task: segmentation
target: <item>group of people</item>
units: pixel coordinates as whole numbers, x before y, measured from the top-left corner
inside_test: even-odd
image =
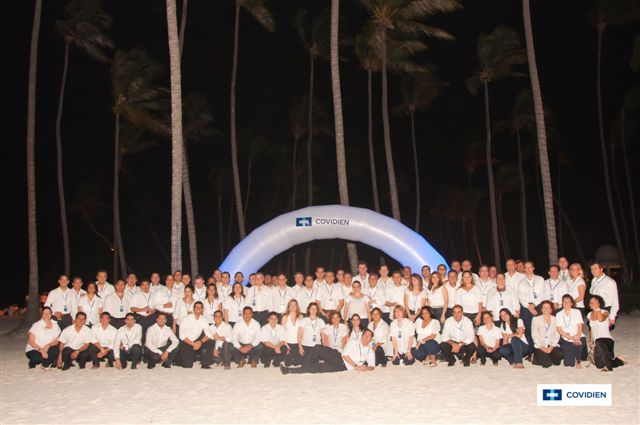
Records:
[[[239,367],[278,366],[283,374],[373,370],[377,366],[422,364],[434,368],[440,360],[451,366],[459,362],[466,366],[475,363],[497,365],[503,358],[515,368],[523,368],[525,358],[544,368],[557,365],[579,368],[592,352],[591,361],[600,369],[607,372],[626,363],[625,357],[615,355],[612,335],[620,305],[616,282],[604,273],[602,265],[594,262],[590,268],[593,278],[588,288],[581,265],[562,258],[548,269],[548,279],[535,274],[534,262],[506,261],[506,273],[484,265],[473,273],[471,261],[452,261],[450,270],[442,264],[434,271],[424,265],[419,275],[407,267],[391,273],[385,264],[369,274],[367,263],[359,262],[357,273],[327,271],[319,266],[314,276],[295,273],[291,286],[285,274],[271,275],[258,272],[246,278],[239,272],[234,275],[217,270],[207,279],[178,272],[164,276],[164,284],[157,272],[139,283],[134,273],[110,285],[103,270],[84,288],[82,279],[60,276],[57,288],[48,292],[39,320],[29,330],[26,351],[30,367],[69,369],[74,366],[99,368],[102,363],[107,367],[136,369],[143,361],[147,368],[180,366],[190,369],[197,361],[205,370],[216,364],[228,370],[233,362]]]

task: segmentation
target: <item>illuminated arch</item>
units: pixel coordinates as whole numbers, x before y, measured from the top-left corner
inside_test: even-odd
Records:
[[[440,264],[446,264],[444,259],[421,235],[394,219],[367,209],[338,205],[325,205],[308,207],[280,215],[254,230],[231,251],[219,268],[232,274],[241,271],[247,280],[249,274],[254,273],[275,256],[294,246],[315,240],[332,239],[341,239],[360,242],[379,249],[403,265],[408,265],[415,271],[419,271],[423,265],[429,265],[433,271]]]

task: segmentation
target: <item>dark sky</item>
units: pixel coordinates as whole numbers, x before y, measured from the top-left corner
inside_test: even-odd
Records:
[[[596,32],[588,17],[595,1],[534,1],[533,23],[542,93],[553,127],[550,152],[555,190],[571,220],[586,257],[591,259],[598,245],[613,242],[606,207],[597,131],[595,78],[596,72]],[[246,12],[241,15],[238,91],[238,121],[243,191],[247,182],[246,169],[251,141],[260,135],[270,143],[268,151],[254,159],[251,194],[247,216],[249,231],[290,208],[292,138],[288,116],[293,99],[308,90],[308,60],[292,23],[299,6],[316,13],[329,6],[329,1],[308,0],[295,2],[267,1],[276,18],[276,33],[268,34]],[[430,49],[416,60],[437,64],[449,86],[429,108],[416,116],[422,187],[422,234],[448,258],[465,256],[459,221],[451,223],[451,239],[446,232],[445,223],[428,212],[452,188],[466,188],[468,178],[462,162],[471,144],[484,141],[483,99],[470,96],[464,82],[476,67],[476,37],[501,24],[511,26],[523,37],[521,3],[513,0],[465,0],[464,10],[428,21],[455,34],[456,42],[427,41]],[[209,176],[230,169],[228,102],[233,34],[233,5],[231,1],[190,0],[182,71],[183,92],[205,94],[215,112],[217,134],[206,140],[190,143],[189,152],[201,273],[209,274],[220,262],[218,212],[218,195],[222,196],[224,247],[233,246],[238,240],[236,220],[228,215],[232,200],[227,191],[218,194]],[[110,239],[114,119],[111,104],[109,69],[72,48],[62,130],[65,180],[72,255],[72,274],[91,280],[98,268],[112,269],[109,248],[92,233],[76,207],[81,189],[90,185],[103,203],[91,216],[92,223]],[[25,138],[28,59],[34,1],[8,0],[0,5],[4,40],[1,69],[5,101],[2,106],[4,146],[3,177],[2,263],[11,289],[1,303],[20,301],[26,293],[27,279]],[[54,30],[54,22],[62,17],[64,2],[44,2],[39,52],[36,157],[40,285],[43,291],[54,287],[63,262],[55,167],[55,120],[63,59],[63,42]],[[121,208],[124,245],[130,267],[142,277],[153,271],[169,272],[169,265],[151,232],[155,232],[162,247],[169,251],[170,143],[159,136],[144,135],[154,146],[125,159],[122,175]],[[351,204],[371,208],[366,119],[366,73],[360,69],[351,47],[345,47],[341,71]],[[160,0],[113,0],[104,6],[113,17],[112,36],[117,48],[143,47],[168,70],[165,2]],[[604,117],[607,139],[625,93],[639,80],[629,66],[635,28],[611,28],[605,33],[603,64]],[[407,116],[394,116],[390,119],[403,222],[412,226],[415,220],[414,178]],[[545,270],[546,248],[532,153],[534,139],[525,134],[527,189],[531,257]],[[337,202],[335,147],[331,137],[321,136],[314,140],[315,205]],[[374,138],[383,212],[390,215],[380,116],[379,77],[374,77]],[[492,115],[495,122],[507,118],[518,91],[528,85],[528,79],[500,81],[492,86]],[[503,210],[511,256],[520,256],[520,228],[517,191],[504,193]],[[337,268],[344,251],[343,242],[315,242],[312,261]],[[343,33],[356,35],[368,17],[355,1],[342,1]],[[481,252],[486,262],[490,259],[488,203],[485,198],[478,207],[477,218]],[[328,62],[319,62],[316,69],[317,99],[330,110],[331,98]],[[510,135],[495,135],[494,156],[500,165],[516,159],[515,142]],[[306,205],[305,156],[299,156],[296,167],[300,189],[297,206]],[[561,247],[569,257],[576,260],[576,248],[566,225],[562,227]],[[486,169],[480,166],[472,176],[471,186],[486,192]],[[390,76],[390,107],[399,104],[398,76]],[[615,166],[624,203],[628,202],[618,153]],[[379,252],[359,245],[362,257],[376,264]],[[638,135],[629,134],[632,164],[638,157]],[[285,266],[286,255],[279,255],[265,268],[272,271]],[[469,234],[467,240],[469,257],[477,263]],[[559,165],[560,153],[570,161]]]

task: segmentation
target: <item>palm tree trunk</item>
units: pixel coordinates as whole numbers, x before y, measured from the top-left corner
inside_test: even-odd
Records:
[[[250,156],[248,161],[247,168],[247,186],[244,203],[244,210],[243,210],[245,221],[246,223],[246,217],[251,189],[252,174],[252,170],[253,156]]]
[[[308,123],[307,156],[308,178],[307,185],[308,183],[308,193],[307,191],[308,199],[307,204],[309,206],[313,205],[313,167],[312,152],[313,130],[313,107],[314,85],[314,66],[315,62],[313,56],[310,54],[309,88],[308,99],[309,102],[308,107]]]
[[[371,179],[374,210],[379,213],[380,211],[380,203],[377,182],[377,177],[375,161],[375,157],[373,143],[373,128],[372,93],[372,73],[371,69],[367,69],[368,83],[367,87],[368,91],[368,145]]]
[[[416,221],[415,228],[416,232],[419,232],[420,226],[420,212],[421,208],[420,187],[419,160],[418,159],[417,146],[415,134],[415,111],[412,110],[410,113],[411,129],[411,137],[414,160],[415,185],[416,201]]]
[[[40,304],[38,274],[37,232],[36,219],[36,193],[35,170],[35,131],[38,47],[42,5],[42,0],[36,0],[35,5],[31,39],[28,90],[28,105],[26,151],[27,187],[27,207],[29,270],[29,292],[27,304],[27,311],[20,325],[13,333],[17,333],[22,329],[36,321],[40,315],[39,308]]]
[[[472,234],[474,246],[478,260],[478,264],[483,264],[479,243],[477,232],[475,217],[471,217],[471,220]]]
[[[114,234],[113,236],[115,249],[114,253],[118,258],[114,258],[114,283],[117,279],[118,265],[119,264],[121,275],[124,278],[127,274],[125,256],[122,240],[119,200],[119,173],[121,166],[120,139],[120,114],[118,110],[115,115],[115,134],[114,157],[114,174],[113,197],[113,230]]]
[[[339,26],[339,0],[331,0],[331,19],[330,42],[330,61],[335,130],[337,171],[340,200],[340,205],[349,206],[349,197],[346,167],[346,157],[344,141],[344,129],[342,105],[339,66],[338,38]],[[351,243],[347,243],[347,248],[351,270],[352,272],[356,270],[358,258],[355,244]]]
[[[144,213],[142,207],[139,206],[138,209],[140,216],[150,232],[156,244],[160,250],[168,266],[170,266],[170,260],[169,256],[161,242],[157,234],[152,225],[149,221],[147,217]]]
[[[634,242],[636,256],[637,266],[640,267],[640,246],[639,237],[635,207],[635,203],[636,199],[633,193],[633,186],[630,171],[626,147],[625,120],[626,114],[624,109],[621,110],[621,139],[622,155],[629,196],[629,201]]]
[[[520,194],[520,209],[521,231],[521,255],[525,260],[529,259],[528,246],[527,210],[526,199],[526,189],[523,165],[521,140],[520,131],[518,128],[516,133],[517,141],[518,169],[519,174]]]
[[[183,50],[187,19],[188,0],[182,0],[181,21],[179,32],[179,41],[180,55],[180,59],[182,59]]]
[[[622,263],[622,272],[625,284],[629,284],[628,275],[628,270],[626,262],[626,256],[624,252],[622,240],[614,207],[613,197],[610,179],[609,164],[606,143],[604,135],[602,101],[601,74],[602,44],[603,35],[605,28],[605,24],[599,24],[598,29],[597,66],[597,90],[598,112],[598,126],[601,149],[605,187],[610,217],[613,231],[620,259]]]
[[[492,158],[492,140],[490,114],[490,106],[488,82],[484,80],[485,108],[486,134],[486,158],[488,177],[489,197],[491,220],[491,225],[493,256],[494,265],[499,266],[500,262],[500,252],[498,228],[497,210],[496,203]]]
[[[576,247],[581,264],[587,264],[587,260],[584,254],[582,249],[582,245],[579,240],[571,222],[569,218],[556,197],[554,195],[554,203],[559,212],[561,217],[563,218]]]
[[[171,271],[182,270],[182,223],[183,153],[182,106],[181,83],[180,48],[177,23],[176,0],[167,0],[166,5],[167,13],[168,40],[170,59],[171,116],[172,156],[171,212]]]
[[[389,178],[389,186],[393,218],[398,221],[401,221],[398,192],[397,187],[391,141],[389,116],[388,107],[387,78],[387,57],[386,34],[386,29],[381,32],[382,38],[382,61],[381,65],[382,103],[383,133],[388,176]]]
[[[183,145],[182,166],[182,180],[185,211],[187,226],[187,230],[189,249],[191,270],[192,276],[198,275],[199,267],[198,261],[197,238],[193,205],[191,188],[190,183],[189,166],[186,143]]]
[[[65,46],[62,78],[58,104],[58,110],[56,120],[56,139],[57,161],[57,175],[58,191],[61,226],[63,242],[64,262],[64,274],[70,275],[70,257],[69,238],[64,186],[62,152],[61,125],[64,102],[65,89],[67,77],[70,43],[65,40]]]
[[[553,198],[553,190],[551,180],[550,166],[547,146],[545,120],[544,119],[544,111],[538,74],[532,28],[529,0],[523,0],[523,13],[529,70],[536,121],[536,127],[538,142],[539,159],[540,163],[542,182],[548,249],[549,264],[553,264],[557,263],[558,255]]]
[[[218,194],[218,223],[219,231],[218,229],[219,243],[219,253],[220,263],[224,262],[224,242],[223,233],[222,200],[222,196]]]
[[[467,219],[463,217],[461,220],[461,225],[463,244],[464,257],[465,259],[469,258],[468,252],[467,239],[466,221]]]
[[[230,116],[232,167],[235,198],[235,202],[239,231],[239,235],[241,240],[245,238],[246,234],[244,219],[243,205],[242,204],[243,198],[241,193],[241,189],[238,160],[237,134],[236,131],[236,90],[237,70],[238,54],[239,30],[240,0],[236,0],[235,14],[234,33],[233,59],[232,64],[231,84],[230,91]]]

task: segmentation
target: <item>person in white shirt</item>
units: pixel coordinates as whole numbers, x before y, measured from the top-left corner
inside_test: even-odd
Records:
[[[139,292],[139,288],[137,285],[137,276],[132,273],[127,276],[125,290],[125,295],[130,305],[133,300],[134,296]]]
[[[366,328],[362,323],[361,317],[357,314],[353,314],[348,323],[349,325],[348,340],[360,340],[362,333]]]
[[[568,293],[568,286],[559,276],[559,268],[556,264],[549,267],[549,278],[545,280],[544,287],[545,291],[543,296],[545,300],[551,301],[554,305],[556,311],[561,309],[561,302],[562,296]]]
[[[391,362],[395,365],[410,365],[414,363],[415,359],[411,350],[415,344],[415,324],[410,320],[405,317],[405,309],[400,305],[394,306],[394,319],[390,326],[390,336],[393,352]]]
[[[560,335],[557,330],[557,325],[556,318],[553,314],[554,310],[554,306],[551,301],[545,300],[540,305],[541,314],[535,317],[532,321],[532,337],[534,344],[534,349],[533,364],[548,368],[554,365],[558,366],[561,362],[563,358],[563,353],[559,346]]]
[[[383,310],[383,320],[385,320],[389,325],[393,319],[392,313],[397,305],[404,306],[404,296],[407,286],[402,283],[402,274],[398,271],[394,271],[392,275],[392,284],[386,286],[385,295],[385,302]]]
[[[288,354],[285,358],[285,362],[287,366],[294,365],[299,365],[301,362],[301,358],[298,345],[299,331],[301,322],[303,317],[297,300],[290,300],[286,310],[281,319],[281,324],[285,330],[285,339],[287,343]],[[305,282],[309,288],[308,277]],[[312,288],[312,279],[310,285]]]
[[[107,272],[104,270],[99,270],[96,276],[97,294],[101,299],[106,300],[107,296],[115,292],[114,286],[107,282]]]
[[[214,315],[216,311],[223,311],[223,300],[219,295],[217,291],[217,286],[213,283],[209,283],[207,286],[207,296],[203,302],[204,310],[203,314],[205,318],[210,325],[214,323]]]
[[[157,313],[164,313],[165,317],[166,325],[173,329],[173,323],[174,321],[173,314],[177,305],[178,300],[183,296],[183,290],[177,290],[176,288],[174,276],[168,273],[165,278],[165,283],[164,287],[158,288],[152,297],[152,306]]]
[[[341,287],[334,283],[334,276],[333,272],[329,271],[325,273],[325,284],[318,287],[318,297],[317,301],[319,309],[319,312],[324,319],[328,320],[330,313],[334,311],[340,312],[344,306],[344,296]]]
[[[196,301],[193,297],[193,285],[189,285],[185,287],[183,292],[184,296],[176,302],[176,304],[173,315],[174,319],[172,329],[176,335],[180,332],[177,331],[181,321],[188,315],[193,313],[194,305]]]
[[[489,274],[489,269],[487,265],[482,265],[479,269],[478,274],[478,278],[476,282],[476,286],[480,289],[483,299],[485,299],[488,292],[496,286],[496,282],[490,279]]]
[[[627,363],[625,356],[615,356],[614,351],[614,341],[610,334],[608,318],[609,312],[603,309],[604,305],[604,301],[602,297],[598,295],[593,295],[589,302],[590,312],[587,317],[591,325],[590,336],[590,345],[593,349],[595,366],[603,371],[610,371]]]
[[[568,294],[572,296],[576,303],[576,307],[581,313],[584,319],[586,317],[585,312],[585,306],[584,302],[586,293],[586,284],[584,278],[584,273],[582,267],[579,263],[572,263],[569,268],[569,278],[567,282],[568,290]]]
[[[427,287],[428,283],[429,283],[431,275],[431,270],[430,266],[426,265],[423,265],[421,269],[421,278],[423,285],[423,287]]]
[[[134,295],[132,303],[130,305],[130,309],[135,315],[136,319],[136,323],[142,327],[142,344],[144,345],[147,329],[155,323],[155,315],[153,294],[150,291],[150,282],[147,280],[142,280],[140,287],[140,291]],[[157,289],[156,293],[160,291],[163,291],[167,288]]]
[[[343,274],[343,282],[339,284],[340,288],[341,288],[344,299],[345,308],[348,303],[351,299],[351,297],[353,290],[353,276],[349,273]],[[345,309],[341,310],[342,318],[346,319],[345,313]],[[357,281],[361,283],[361,288],[363,287],[364,283]]]
[[[239,283],[243,285],[244,287],[244,276],[242,272],[238,271],[234,274],[234,283]]]
[[[287,345],[285,331],[284,327],[278,323],[278,314],[274,312],[270,312],[268,316],[268,323],[261,328],[260,339],[262,346],[260,358],[260,361],[267,369],[272,363],[274,367],[278,367],[284,360],[287,354]]]
[[[558,332],[561,336],[560,345],[564,354],[564,367],[572,367],[581,368],[581,360],[586,360],[587,355],[586,351],[587,343],[586,338],[582,332],[583,320],[579,310],[575,309],[575,302],[571,296],[567,294],[562,297],[562,310],[556,314],[556,323]]]
[[[383,285],[380,281],[377,273],[371,272],[369,276],[368,284],[364,288],[363,293],[369,298],[370,304],[370,309],[372,310],[375,308],[381,309],[384,307],[385,299],[385,293]]]
[[[95,282],[89,282],[87,286],[87,292],[85,296],[81,297],[80,303],[77,307],[77,310],[84,312],[87,316],[87,325],[91,327],[100,323],[100,317],[103,311],[103,300],[96,295],[97,288]]]
[[[244,307],[248,306],[248,302],[243,292],[243,285],[237,282],[233,284],[231,293],[225,300],[223,304],[223,309],[225,321],[233,327],[238,322],[242,319]]]
[[[518,291],[519,283],[524,279],[524,275],[516,270],[516,263],[514,259],[508,259],[505,264],[507,271],[505,274],[505,279],[506,287],[516,292]]]
[[[373,349],[375,353],[376,365],[380,365],[385,368],[387,364],[387,356],[392,356],[392,349],[389,337],[390,333],[389,325],[382,319],[382,312],[380,308],[376,307],[371,312],[372,319],[367,328],[373,332],[373,342],[374,344]]]
[[[222,311],[218,310],[214,312],[214,322],[210,325],[210,329],[214,343],[213,354],[213,362],[216,364],[223,364],[225,370],[230,369],[230,363],[231,356],[230,351],[232,347],[233,337],[233,331],[231,326],[223,320],[223,315]]]
[[[99,368],[100,362],[106,360],[108,367],[113,367],[115,359],[113,351],[116,337],[116,329],[110,325],[110,314],[105,312],[101,314],[100,322],[91,328],[91,332],[92,340],[88,350],[94,369]]]
[[[79,277],[74,277],[71,284],[72,286],[72,293],[75,299],[75,307],[79,306],[82,299],[86,294],[86,290],[82,289],[83,283],[82,279]]]
[[[413,274],[410,266],[404,266],[402,269],[401,275],[402,277],[401,281],[402,283],[405,287],[409,285],[411,276]]]
[[[423,280],[421,276],[417,274],[412,274],[410,277],[409,285],[403,296],[403,304],[404,308],[407,313],[407,318],[412,321],[416,320],[422,307],[426,305],[427,301],[427,295],[424,289]]]
[[[203,276],[199,275],[194,278],[193,294],[193,298],[197,301],[203,302],[206,298],[206,294],[207,288],[206,288]],[[242,288],[242,283],[240,283],[240,284]]]
[[[341,323],[341,318],[339,312],[333,312],[328,320],[331,322],[324,327],[321,335],[322,337],[322,344],[341,353],[349,338],[349,329],[346,324]]]
[[[167,314],[163,312],[158,312],[156,319],[156,323],[149,328],[146,333],[145,344],[144,357],[147,361],[147,369],[153,369],[157,363],[162,363],[163,368],[170,368],[178,352],[179,340],[171,329],[167,324]]]
[[[337,269],[336,272],[336,283],[337,283],[342,286],[342,285],[344,282],[345,271],[341,269]],[[351,273],[347,273],[350,274],[351,276]]]
[[[363,285],[366,285],[369,279],[368,266],[366,262],[364,261],[358,261],[357,268],[358,272],[355,276],[354,275],[352,280],[356,280],[360,282],[362,286]]]
[[[135,323],[135,317],[134,313],[126,313],[125,324],[117,330],[114,345],[114,350],[115,366],[117,370],[126,369],[128,362],[131,362],[131,369],[136,369],[142,357],[142,328],[139,324]]]
[[[533,343],[531,336],[531,322],[533,318],[539,314],[537,307],[544,299],[544,279],[540,276],[534,274],[535,268],[533,261],[527,261],[524,265],[525,275],[518,285],[517,292],[520,305],[520,316],[523,320],[525,328],[525,335],[530,347]]]
[[[58,281],[59,287],[50,291],[44,304],[44,306],[50,307],[53,313],[53,320],[56,321],[61,330],[63,330],[72,324],[72,313],[76,310],[75,299],[71,289],[68,288],[69,280],[66,275],[60,275]]]
[[[297,299],[298,294],[304,289],[304,274],[300,272],[295,272],[294,275],[294,284],[292,288],[294,295]]]
[[[380,275],[378,279],[378,287],[383,290],[386,290],[387,287],[393,284],[393,281],[389,274],[389,270],[388,266],[384,265],[381,265],[379,269],[379,273]],[[381,308],[381,309],[384,314],[384,309]]]
[[[125,284],[123,280],[117,280],[115,286],[115,292],[108,294],[104,300],[103,310],[109,313],[111,317],[111,325],[118,329],[124,325],[126,314],[130,312],[129,304],[125,296],[124,288]]]
[[[444,284],[448,294],[448,304],[446,307],[445,320],[453,315],[453,308],[455,305],[456,291],[459,287],[458,280],[458,272],[454,270],[449,270],[447,280]]]
[[[472,321],[463,315],[463,307],[456,304],[453,308],[453,316],[446,320],[442,332],[440,348],[445,359],[448,363],[448,366],[454,366],[457,356],[462,361],[464,366],[469,367],[471,359],[476,350],[474,329]]]
[[[316,290],[320,287],[324,285],[326,282],[324,278],[325,278],[325,271],[324,267],[317,267],[315,273],[316,279],[314,279],[313,284],[313,285]]]
[[[443,285],[444,282],[438,272],[433,272],[430,277],[425,290],[427,299],[427,305],[429,306],[434,318],[442,323],[446,320],[446,311],[448,304],[449,293]]]
[[[617,284],[615,280],[605,274],[602,264],[595,262],[591,265],[591,272],[594,277],[593,277],[590,288],[589,293],[593,295],[598,295],[602,297],[605,303],[603,308],[609,312],[608,316],[611,329],[612,331],[614,327],[619,309],[619,302]]]
[[[185,273],[178,277],[179,271],[174,274],[175,285],[175,289],[178,293],[180,297],[182,295],[181,294],[186,286],[190,285],[192,280],[190,275],[186,273]],[[214,283],[216,282],[211,282]]]
[[[499,322],[499,313],[501,309],[506,308],[514,315],[519,318],[520,314],[520,306],[516,292],[506,286],[505,274],[499,273],[496,278],[496,287],[490,290],[487,294],[484,306],[486,311],[490,311],[494,318],[494,322]],[[498,326],[499,326],[499,323],[494,323]]]
[[[365,330],[360,341],[350,341],[343,352],[342,357],[345,366],[348,371],[354,370],[360,372],[374,371],[375,367],[375,353],[372,347],[372,342],[373,332],[369,330]]]
[[[295,294],[292,288],[289,287],[287,283],[287,277],[282,273],[277,276],[277,286],[275,286],[270,290],[272,297],[271,310],[279,314],[283,314],[286,310],[287,305],[290,300],[295,298]]]
[[[321,333],[326,323],[318,316],[319,306],[316,302],[309,304],[307,311],[307,316],[300,323],[298,334],[298,350],[303,362],[306,352],[312,351],[317,346],[322,344]]]
[[[558,259],[559,275],[559,279],[568,285],[570,277],[569,272],[569,262],[567,258],[563,256]]]
[[[497,366],[502,356],[499,350],[503,337],[502,332],[494,323],[493,315],[491,311],[485,311],[482,315],[483,325],[478,328],[477,335],[478,341],[477,352],[482,365],[486,364],[487,356],[491,359],[494,366]]]
[[[441,326],[438,319],[433,318],[430,307],[425,306],[419,311],[419,316],[415,322],[416,332],[416,345],[412,350],[413,357],[418,361],[422,362],[429,367],[433,367],[437,366],[436,357],[440,352],[441,335],[440,334]]]
[[[232,290],[232,286],[230,282],[230,274],[227,272],[223,272],[221,275],[221,282],[216,284],[218,287],[218,293],[223,297],[223,301],[230,296]],[[265,285],[266,283],[266,275],[265,277]]]
[[[495,281],[498,274],[498,272],[497,267],[492,265],[492,266],[489,267],[489,279]]]
[[[59,346],[58,365],[63,371],[68,369],[73,366],[73,361],[77,361],[81,369],[84,369],[86,364],[90,359],[88,349],[92,340],[91,331],[85,324],[86,320],[86,314],[82,312],[77,312],[73,325],[66,328],[62,331],[59,337]]]
[[[209,324],[203,315],[203,303],[197,300],[193,306],[193,314],[189,314],[183,318],[179,325],[179,336],[180,342],[178,350],[175,360],[175,364],[187,368],[192,368],[197,356],[200,355],[201,365],[202,369],[210,369],[213,362],[213,350],[214,346],[213,337]]]
[[[313,302],[317,302],[317,294],[318,290],[314,286],[314,282],[312,276],[307,275],[304,280],[304,288],[297,293],[296,298],[299,307],[301,312],[306,312],[308,305]]]
[[[524,335],[525,329],[523,320],[514,316],[509,310],[503,308],[500,312],[501,323],[500,328],[503,334],[503,344],[499,351],[508,361],[514,368],[520,369],[524,368],[523,362],[523,358],[532,352],[529,343]]]
[[[446,283],[447,277],[447,266],[444,264],[439,264],[437,267],[436,271],[440,276],[440,281],[444,284],[445,281]]]
[[[467,259],[462,261],[462,265],[461,266],[463,274],[465,272],[469,272],[471,273],[474,285],[478,285],[479,278],[478,274],[477,274],[473,272],[472,271],[473,266],[471,261]],[[462,277],[462,273],[459,273],[459,279],[463,278]]]
[[[52,320],[52,313],[51,308],[44,306],[41,312],[41,319],[33,324],[28,331],[28,341],[24,352],[29,360],[29,368],[32,369],[39,365],[43,368],[56,366],[57,358],[59,354],[58,338],[61,332],[57,323]]]
[[[249,306],[251,306],[254,312],[254,320],[258,321],[261,326],[263,326],[267,323],[269,312],[273,310],[272,289],[265,286],[264,283],[264,274],[259,272],[255,274],[255,284],[252,284],[248,289],[246,298],[248,302]]]
[[[345,319],[350,320],[352,316],[357,314],[361,319],[362,328],[366,329],[370,320],[370,300],[368,296],[362,293],[362,286],[359,281],[355,281],[352,285],[352,294],[349,301],[345,307]]]
[[[455,291],[455,304],[463,306],[464,316],[473,321],[475,327],[478,327],[481,323],[481,314],[484,308],[483,305],[485,301],[479,288],[474,284],[472,272],[466,271],[462,272],[461,286]]]
[[[233,346],[231,349],[231,356],[236,363],[238,368],[242,368],[248,361],[252,369],[256,367],[264,346],[261,343],[261,328],[258,322],[253,319],[253,312],[251,307],[243,307],[242,315],[242,319],[233,326]]]

